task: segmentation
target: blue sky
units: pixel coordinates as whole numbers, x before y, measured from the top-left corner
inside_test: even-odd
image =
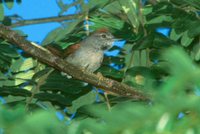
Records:
[[[19,4],[15,3],[12,9],[8,9],[5,5],[4,7],[6,16],[7,15],[11,15],[16,14],[20,16],[26,20],[27,19],[44,18],[48,17],[57,16],[60,10],[56,3],[56,0],[23,0],[21,4]],[[28,40],[30,40],[39,43],[43,40],[47,33],[56,28],[57,27],[61,26],[60,25],[59,23],[54,22],[52,23],[48,23],[32,25],[15,28],[16,29],[22,30],[24,33],[28,35]],[[75,7],[71,8],[64,14],[71,14],[75,13],[75,8],[73,8]],[[64,0],[68,3],[69,3],[73,0]],[[50,4],[47,4],[48,3]]]

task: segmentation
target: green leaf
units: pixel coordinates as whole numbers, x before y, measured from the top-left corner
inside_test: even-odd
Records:
[[[14,96],[23,96],[25,97],[28,96],[26,97],[31,96],[31,92],[23,89],[17,88],[11,87],[13,88],[9,87],[10,88],[6,87],[0,87],[0,95],[3,96],[13,95]]]
[[[4,80],[7,79],[6,75],[1,72],[0,73],[0,80]]]
[[[6,72],[9,68],[9,66],[5,61],[1,61],[0,59],[0,67],[2,70],[6,70]]]
[[[16,60],[14,59],[12,62],[12,64],[10,68],[12,71],[13,72],[19,72],[20,70],[21,65],[24,63],[24,59],[20,57],[20,58]]]
[[[67,34],[70,34],[73,30],[74,32],[75,27],[81,22],[83,21],[83,18],[81,18],[79,19],[74,22],[67,23],[67,27],[64,28],[60,27],[55,29],[49,33],[47,35],[43,41],[42,44],[42,46],[48,45],[48,44],[60,41],[62,39],[66,38]]]
[[[151,70],[147,67],[137,66],[135,66],[131,68],[126,71],[126,74],[131,76],[134,77],[138,75],[147,76],[148,76],[152,75]]]
[[[125,0],[119,0],[119,2],[123,10],[127,16],[131,24],[136,30],[137,31],[139,27],[139,21],[137,13],[138,11],[138,5],[139,1],[137,0],[133,1],[135,0],[129,0],[123,1]]]
[[[78,80],[73,79],[69,79],[65,76],[62,76],[59,71],[54,71],[54,72],[50,74],[46,80],[45,84],[43,84],[40,88],[41,91],[62,91],[60,92],[65,93],[69,95],[70,94],[76,94],[81,92],[85,87],[84,83]]]
[[[5,0],[5,4],[9,10],[10,9],[14,6],[14,0]]]
[[[12,60],[12,58],[10,57],[8,57],[4,55],[0,52],[0,60],[3,61],[4,61],[8,64],[10,64]]]
[[[44,75],[50,76],[48,75],[53,69],[54,68],[47,67],[46,68],[39,71],[35,73],[32,79],[32,80],[37,81],[40,79],[42,79],[40,78],[44,76],[47,77]]]
[[[171,16],[162,15],[157,17],[150,19],[152,20],[147,21],[146,24],[154,24],[161,23],[165,21],[167,22],[171,22],[173,20]]]
[[[161,55],[160,50],[156,49],[152,49],[149,54],[149,58],[152,62],[156,60],[159,60],[157,61],[161,60]]]
[[[144,8],[143,6],[142,14],[146,16],[147,15],[151,13],[153,9],[152,6],[145,6]]]
[[[35,73],[36,72],[32,70],[28,70],[30,71],[19,73],[18,73],[15,75],[14,76],[15,79],[31,79]]]
[[[67,106],[71,105],[71,102],[73,102],[69,99],[60,94],[46,93],[38,93],[34,95],[34,98],[36,98],[40,100],[41,101],[49,101],[55,104],[60,105],[66,106],[67,104]]]
[[[191,59],[188,55],[183,49],[176,47],[175,48],[171,48],[167,51],[164,53],[163,58],[168,60],[168,65],[170,73],[173,77],[170,77],[166,82],[164,87],[163,85],[162,92],[163,94],[167,95],[171,94],[172,95],[181,93],[187,89],[189,88],[187,87],[192,85],[190,84],[197,83],[193,85],[195,85],[196,87],[199,82],[200,77],[199,76],[200,72],[199,68],[195,65],[193,63]]]
[[[169,74],[169,70],[168,63],[166,62],[160,62],[157,64],[155,64],[150,67],[150,69],[154,77],[154,78],[158,79],[162,79],[163,77],[168,75]]]
[[[177,34],[180,34],[186,31],[187,29],[188,31],[188,25],[184,25],[186,24],[190,24],[192,22],[188,19],[190,18],[184,17],[186,18],[180,18],[176,19],[176,21],[172,24],[172,28],[174,28]]]
[[[116,56],[111,56],[107,57],[104,57],[104,59],[103,64],[108,65],[112,63],[118,65],[123,65],[125,61],[126,60],[122,57]]]
[[[199,9],[200,9],[200,1],[196,0],[184,0],[184,2],[185,2],[193,7],[195,7]]]
[[[68,107],[68,112],[70,113],[74,113],[75,112],[81,107],[85,105],[87,105],[91,104],[95,102],[97,93],[93,91],[90,91],[90,92],[80,97],[72,102],[72,106],[70,107]]]
[[[0,127],[7,128],[7,127],[12,125],[19,121],[20,120],[22,120],[24,118],[25,112],[24,108],[17,106],[19,107],[14,106],[16,107],[9,108],[1,105],[0,108],[1,106],[0,111],[0,117],[1,115],[0,122]],[[7,131],[7,130],[8,129],[4,130]]]
[[[3,21],[4,17],[4,10],[3,5],[4,4],[0,3],[0,21]]]
[[[51,133],[54,134],[58,133],[60,134],[64,134],[66,133],[66,129],[65,125],[56,118],[55,113],[56,112],[49,111],[51,112],[43,111],[38,111],[31,115],[32,116],[26,115],[25,117],[17,116],[22,120],[16,124],[18,125],[15,125],[13,122],[12,129],[6,129],[5,132],[7,131],[13,134],[28,134],[26,133],[33,134],[37,134],[35,133],[42,134],[47,134]]]
[[[54,42],[55,41],[57,41],[62,38],[59,37],[61,37],[61,33],[64,33],[66,30],[62,28],[58,27],[60,28],[57,28],[53,30],[49,33],[47,35],[45,39],[43,40],[42,45],[43,46],[47,45]],[[63,37],[63,34],[62,35]]]
[[[1,54],[1,51],[0,53],[0,68],[2,68],[4,70],[8,70],[10,66],[11,62],[12,59],[9,57],[7,57]]]
[[[13,72],[27,71],[28,70],[35,67],[37,65],[37,61],[31,58],[28,58],[24,60],[23,58],[19,58],[19,59],[13,61],[13,62],[10,68],[12,71]]]
[[[102,73],[103,76],[107,77],[116,78],[117,79],[118,78],[122,78],[123,76],[123,72],[117,70],[111,67],[107,66],[101,66],[99,70],[98,71]]]
[[[115,14],[120,14],[121,13],[121,9],[122,9],[118,1],[113,1],[115,2],[110,3],[102,9],[106,10],[108,13]]]
[[[95,11],[101,8],[102,7],[103,7],[107,4],[109,4],[109,0],[101,0],[99,1],[89,1],[88,4],[83,3],[81,6],[82,6],[83,12],[94,11]]]
[[[119,30],[123,28],[124,23],[123,21],[118,19],[119,18],[113,17],[108,17],[96,16],[92,16],[90,19],[91,23],[92,22],[96,24],[91,26],[91,28],[94,30],[96,30],[100,28],[104,27],[111,28],[108,30],[116,29],[114,30]]]
[[[168,38],[161,34],[157,33],[153,33],[149,34],[149,35],[145,37],[140,39],[133,47],[133,50],[140,50],[148,48],[163,48],[168,47],[172,45],[177,45],[178,43]]]
[[[6,102],[6,104],[13,106],[21,104],[24,104],[25,100],[26,102],[26,97],[22,96],[16,96],[10,95],[8,96],[4,96],[4,98]],[[19,88],[19,90],[20,90],[20,89]]]
[[[180,45],[175,41],[174,41],[163,35],[161,34],[157,34],[156,32],[155,37],[153,43],[153,47],[158,48],[166,48],[173,45]]]
[[[12,24],[12,20],[11,17],[5,16],[2,21],[2,25],[3,24],[7,26],[10,26]]]
[[[143,38],[142,38],[138,41],[137,42],[133,47],[133,50],[140,50],[152,47],[153,46],[154,34],[151,34],[147,36]]]
[[[198,61],[200,60],[200,50],[199,48],[195,56],[195,60]]]
[[[179,34],[178,35],[174,29],[172,29],[170,35],[170,39],[171,39],[175,41],[177,41],[183,34],[184,33]]]
[[[149,6],[151,9],[151,7],[153,8],[151,13],[147,14],[146,19],[148,20],[146,21],[151,21],[151,20],[160,16],[163,16],[163,15],[167,17],[169,17],[172,13],[174,10],[173,6],[168,2],[164,1],[165,2],[160,2],[156,4],[153,6]],[[165,19],[163,17],[161,18]]]
[[[199,26],[200,22],[199,20],[195,21],[194,21],[188,24],[190,24],[189,27],[190,25],[188,33],[189,37],[193,38],[194,37],[199,35],[200,33],[200,24]]]
[[[27,82],[27,80],[21,79],[10,79],[12,80],[6,79],[8,80],[3,81],[3,85],[6,86],[17,86],[23,83]]]
[[[15,58],[16,58],[20,56],[17,52],[11,45],[6,44],[2,43],[4,44],[0,44],[0,52],[4,55],[8,57]]]
[[[189,72],[192,73],[190,72],[195,72],[196,68],[192,63],[192,61],[188,55],[184,51],[184,50],[178,47],[174,47],[176,48],[172,48],[166,51],[163,56],[165,60],[166,59],[167,59],[169,63],[169,66],[173,65],[173,68],[171,68],[171,73],[175,74],[180,77],[182,77]],[[180,67],[181,65],[181,69]],[[180,60],[177,60],[178,59]],[[183,72],[185,73],[182,73]]]
[[[192,42],[194,39],[195,38],[190,38],[188,35],[188,31],[185,31],[183,34],[182,38],[181,39],[181,44],[185,47],[189,46]]]

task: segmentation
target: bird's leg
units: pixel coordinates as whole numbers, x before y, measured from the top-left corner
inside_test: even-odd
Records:
[[[105,91],[104,94],[105,99],[107,106],[109,112],[111,109],[110,103],[108,97],[108,95],[109,93]],[[99,85],[101,81],[102,81],[104,77],[103,76],[99,71],[97,74],[97,75],[99,79],[98,84]]]
[[[106,92],[104,92],[104,95],[106,102],[108,110],[109,111],[111,111],[111,108],[109,100],[107,95],[109,94]]]

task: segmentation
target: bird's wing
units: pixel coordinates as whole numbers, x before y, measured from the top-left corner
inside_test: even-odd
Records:
[[[54,47],[50,45],[48,45],[44,47],[50,51],[50,52],[59,57],[62,57],[63,55],[61,51]]]
[[[61,51],[54,47],[50,45],[45,46],[45,48],[49,50],[50,52],[59,57],[64,58],[65,58],[76,51],[78,48],[79,50],[80,44],[74,44],[72,45],[71,45],[65,49],[66,50]]]
[[[76,43],[78,44],[75,44],[71,45],[64,50],[64,57],[66,57],[71,54],[75,52],[76,50],[80,48],[80,44]]]

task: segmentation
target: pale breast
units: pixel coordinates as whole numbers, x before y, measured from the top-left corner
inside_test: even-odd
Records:
[[[103,52],[101,51],[87,50],[89,49],[85,50],[83,50],[79,49],[81,50],[77,51],[74,53],[68,56],[66,59],[68,62],[80,68],[84,69],[89,72],[93,72],[97,70],[100,66],[103,59]]]

